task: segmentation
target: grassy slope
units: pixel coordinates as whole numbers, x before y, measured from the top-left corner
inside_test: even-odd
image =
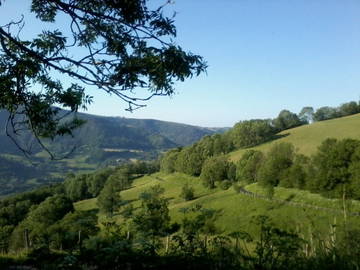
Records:
[[[262,151],[267,151],[275,142],[290,142],[295,146],[299,153],[310,155],[314,153],[323,140],[330,137],[339,139],[346,138],[351,138],[360,139],[360,114],[356,114],[351,116],[318,122],[292,129],[286,130],[279,134],[285,136],[277,140],[272,141],[253,148]],[[231,160],[235,161],[239,159],[245,150],[241,149],[230,154]]]
[[[268,215],[280,226],[286,228],[296,228],[308,235],[310,228],[310,224],[315,224],[311,230],[318,230],[318,233],[328,234],[330,225],[334,222],[335,216],[337,224],[343,224],[342,201],[326,199],[317,194],[312,194],[308,192],[294,189],[276,188],[274,198],[277,199],[303,203],[320,207],[338,209],[337,213],[306,207],[302,207],[261,199],[253,198],[242,194],[238,194],[231,188],[225,191],[220,189],[209,190],[203,187],[200,179],[180,174],[173,174],[167,175],[159,173],[150,176],[146,176],[136,180],[131,188],[121,193],[122,198],[131,202],[135,208],[139,206],[138,195],[152,185],[159,184],[165,188],[165,197],[169,198],[171,215],[176,221],[181,218],[180,208],[202,203],[204,207],[218,210],[219,214],[217,223],[222,232],[229,232],[239,230],[245,230],[253,234],[254,227],[251,222],[253,217],[259,215]],[[352,116],[315,123],[282,132],[281,135],[289,134],[275,141],[273,141],[254,148],[266,151],[276,142],[292,142],[301,154],[311,155],[325,138],[333,137],[338,139],[345,138],[360,138],[360,114]],[[179,197],[182,186],[186,183],[191,184],[195,189],[196,199],[187,203]],[[91,199],[74,204],[77,209],[89,209],[96,208],[96,199]],[[257,184],[253,184],[246,187],[246,189],[258,194],[265,194],[264,190]],[[349,209],[353,212],[360,212],[360,202],[352,201]],[[232,160],[238,160],[245,150],[240,150],[229,154]],[[347,221],[360,224],[360,217],[352,217]]]
[[[182,208],[196,204],[200,204],[207,208],[216,209],[219,214],[217,221],[220,232],[227,233],[238,230],[244,230],[256,235],[255,227],[250,223],[253,217],[259,215],[267,215],[271,217],[277,225],[286,228],[298,229],[304,233],[305,237],[309,232],[310,224],[314,222],[315,226],[311,230],[316,230],[318,234],[324,234],[324,237],[328,234],[330,225],[334,222],[334,216],[338,225],[343,223],[343,217],[340,211],[342,206],[342,202],[337,200],[332,200],[326,199],[316,194],[311,194],[306,191],[299,191],[294,189],[276,188],[275,197],[280,199],[306,203],[323,207],[338,209],[339,213],[335,214],[330,212],[318,210],[310,208],[297,207],[276,202],[271,202],[266,200],[253,198],[245,195],[236,193],[232,188],[225,191],[217,188],[213,190],[208,190],[202,186],[200,179],[180,174],[173,174],[167,175],[158,173],[153,175],[140,178],[135,181],[130,189],[121,192],[122,198],[131,202],[135,208],[139,206],[138,195],[152,185],[159,184],[165,188],[165,197],[169,199],[169,205],[171,216],[175,221],[180,219],[182,215],[179,211]],[[186,183],[191,184],[195,190],[196,199],[187,203],[179,197],[182,186]],[[96,203],[96,198],[75,203],[75,209],[82,210],[97,208]],[[259,193],[265,193],[257,184],[253,184],[246,187],[248,190]],[[360,211],[360,202],[352,202],[351,211]],[[352,217],[347,220],[359,224],[360,217]]]

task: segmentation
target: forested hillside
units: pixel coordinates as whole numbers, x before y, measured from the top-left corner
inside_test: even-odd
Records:
[[[192,145],[181,149],[173,149],[164,154],[160,162],[161,171],[168,173],[178,172],[193,176],[199,176],[203,183],[210,188],[215,188],[216,185],[229,186],[234,182],[252,183],[257,182],[268,190],[271,195],[275,187],[281,186],[309,190],[330,197],[360,199],[360,194],[358,184],[360,143],[359,139],[360,131],[359,127],[360,117],[358,113],[360,106],[355,102],[348,102],[336,108],[324,107],[319,109],[315,112],[306,107],[297,115],[286,110],[281,111],[276,119],[255,119],[238,122],[234,127],[223,134],[218,134],[206,137]],[[325,109],[333,114],[319,119],[318,114]]]

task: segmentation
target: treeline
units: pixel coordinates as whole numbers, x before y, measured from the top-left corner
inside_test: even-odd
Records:
[[[201,174],[204,163],[210,158],[226,154],[237,149],[251,147],[276,138],[277,133],[285,129],[301,125],[305,123],[297,117],[297,115],[287,111],[282,111],[279,115],[279,117],[273,120],[267,119],[264,120],[258,119],[243,121],[238,123],[230,130],[222,134],[217,134],[205,137],[191,146],[181,148],[173,149],[164,154],[160,162],[161,170],[167,173],[180,172],[198,177]]]
[[[205,186],[213,188],[217,185],[225,190],[233,184],[238,185],[248,184],[258,182],[260,185],[265,186],[271,197],[274,187],[279,186],[289,188],[295,188],[308,190],[314,193],[319,193],[327,197],[360,200],[360,140],[350,139],[337,140],[329,138],[322,142],[315,154],[310,157],[297,153],[293,145],[285,142],[274,144],[266,154],[260,151],[254,150],[249,150],[245,151],[240,160],[234,164],[224,155],[213,156],[204,161],[201,169],[200,176]],[[176,155],[180,151],[173,150],[170,154]],[[175,168],[177,168],[176,159],[174,159]],[[163,169],[164,160],[162,160],[162,170]],[[169,158],[169,152],[165,157]]]
[[[65,195],[74,202],[86,199],[94,198],[98,196],[108,180],[112,178],[115,179],[122,179],[122,180],[126,186],[133,178],[146,174],[150,174],[159,171],[159,166],[157,161],[146,162],[144,161],[138,161],[136,162],[128,163],[120,165],[116,167],[108,167],[97,171],[93,173],[74,175],[76,174],[68,174],[64,182]]]
[[[322,107],[311,113],[311,107],[308,113],[311,117],[312,117],[314,121],[320,121],[332,119],[351,115],[355,114],[360,113],[360,104],[354,101],[350,101],[352,102],[345,103],[337,107],[330,107],[328,106]]]
[[[204,165],[208,159],[226,154],[238,148],[250,147],[264,142],[274,137],[278,131],[274,128],[269,120],[251,120],[238,123],[230,130],[223,134],[216,134],[211,136],[207,136],[191,146],[181,148],[173,149],[164,154],[160,161],[160,169],[166,173],[179,172],[194,176],[200,176]]]
[[[282,143],[276,144],[270,149],[266,155],[258,151],[250,150],[244,154],[237,164],[237,179],[248,183],[257,182],[268,189],[271,194],[273,187],[278,186],[293,188],[305,189],[315,193],[319,193],[327,197],[360,200],[360,140],[348,139],[339,140],[330,138],[325,140],[319,147],[315,154],[309,157],[296,153],[294,146],[289,143]]]

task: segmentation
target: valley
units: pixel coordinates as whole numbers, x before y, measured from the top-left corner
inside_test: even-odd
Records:
[[[75,151],[68,157],[53,161],[45,151],[38,145],[34,139],[30,139],[33,151],[31,157],[26,157],[6,135],[4,130],[0,130],[0,197],[14,193],[26,191],[47,184],[60,182],[64,180],[64,172],[71,173],[84,173],[108,166],[114,166],[134,160],[148,160],[155,159],[162,153],[170,148],[179,147],[191,144],[207,135],[224,132],[227,128],[205,128],[175,123],[146,119],[132,119],[117,117],[104,117],[86,114],[79,114],[80,118],[86,120],[86,124],[74,133],[74,138],[69,137],[59,138],[54,141],[45,141],[55,155],[61,157],[74,147]],[[0,111],[0,126],[5,126],[7,117],[5,111]],[[25,133],[22,137],[15,137],[21,143],[30,140]]]

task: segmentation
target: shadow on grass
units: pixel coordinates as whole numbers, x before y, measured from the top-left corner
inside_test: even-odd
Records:
[[[296,196],[295,194],[290,194],[287,198],[278,203],[278,207],[280,207],[284,206],[289,205]]]
[[[290,133],[287,133],[283,134],[277,134],[272,136],[267,140],[257,145],[259,145],[265,143],[269,143],[275,141],[286,137],[290,135]]]
[[[140,200],[138,199],[131,199],[129,200],[123,200],[123,203],[122,201],[121,206],[123,206],[134,202]]]
[[[164,198],[168,201],[174,200],[177,198],[173,196],[169,197]]]
[[[280,139],[286,137],[290,135],[290,133],[286,133],[284,134],[277,134],[271,137],[268,141],[272,141]]]
[[[267,208],[268,210],[272,210],[280,208],[287,205],[291,204],[292,200],[296,197],[296,194],[290,194],[286,199],[282,200],[275,200],[273,201],[273,205],[272,205]]]
[[[204,194],[202,195],[195,196],[192,200],[189,201],[192,201],[200,199],[200,198],[209,196],[209,194]]]
[[[290,135],[290,133],[286,133],[284,134],[277,134],[270,137],[268,139],[253,145],[249,145],[249,146],[242,148],[245,149],[246,149],[261,145],[261,144],[268,143],[275,141],[288,136]]]
[[[292,193],[294,194],[290,194],[284,201],[285,202],[290,202],[295,198],[296,194]]]

